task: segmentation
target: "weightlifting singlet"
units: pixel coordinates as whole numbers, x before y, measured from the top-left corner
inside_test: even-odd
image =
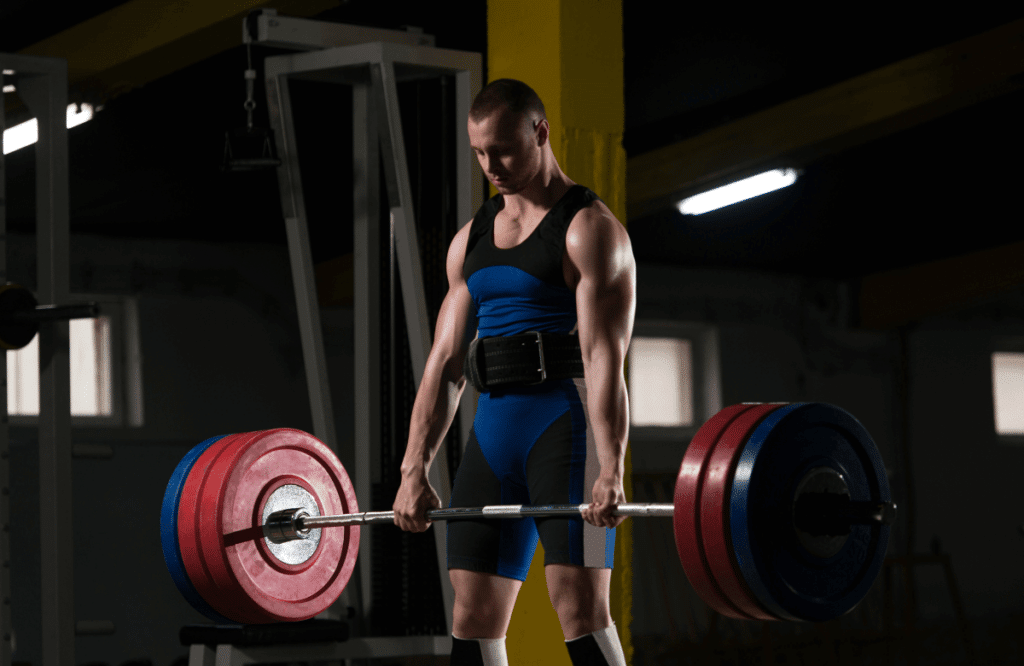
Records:
[[[450,507],[498,504],[589,504],[593,486],[600,471],[587,412],[585,382],[580,378],[493,391],[480,395],[473,427],[455,482]],[[566,231],[575,214],[598,198],[591,190],[577,184],[569,189],[526,240],[514,248],[500,249],[493,244],[493,220],[504,204],[500,193],[486,202],[472,221],[463,272],[477,313],[479,337],[506,336],[530,331],[574,333],[577,322],[575,295],[565,283],[563,269]],[[470,521],[462,520],[448,522],[448,567],[472,570],[525,580],[539,538],[544,546],[545,564],[567,563],[591,567],[612,567],[615,530],[593,526],[578,518],[535,518]]]

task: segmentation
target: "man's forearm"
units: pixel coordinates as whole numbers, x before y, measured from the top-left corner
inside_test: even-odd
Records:
[[[410,422],[410,432],[407,448],[401,467],[402,474],[425,473],[434,457],[454,418],[466,380],[460,375],[458,380],[444,377],[444,373],[427,371],[424,376],[415,400]]]
[[[597,452],[602,474],[612,474],[620,478],[624,475],[624,461],[628,435],[628,401],[624,376],[620,365],[601,360],[597,360],[589,365],[587,376],[588,410],[591,416],[591,424],[594,434]]]

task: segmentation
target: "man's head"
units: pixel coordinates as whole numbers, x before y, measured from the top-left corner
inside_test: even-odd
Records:
[[[517,80],[504,78],[491,82],[478,93],[470,109],[469,115],[471,120],[478,122],[496,112],[507,110],[527,124],[533,125],[546,118],[544,105],[535,91],[525,83]]]
[[[499,79],[489,84],[480,91],[470,109],[468,124],[470,143],[487,177],[504,195],[519,192],[542,166],[543,152],[548,146],[549,129],[543,104],[534,90],[523,82],[511,79]]]

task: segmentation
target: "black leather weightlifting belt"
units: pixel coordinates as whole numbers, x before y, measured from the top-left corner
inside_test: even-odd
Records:
[[[464,373],[470,383],[481,393],[488,392],[498,387],[536,385],[548,380],[557,380],[584,377],[583,363],[578,335],[531,332],[513,336],[478,338],[471,343],[464,362]]]

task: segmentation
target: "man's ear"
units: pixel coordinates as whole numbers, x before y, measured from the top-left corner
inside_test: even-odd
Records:
[[[542,147],[548,142],[550,131],[550,127],[546,118],[543,118],[533,124],[538,135],[537,139],[538,143],[538,146]]]

